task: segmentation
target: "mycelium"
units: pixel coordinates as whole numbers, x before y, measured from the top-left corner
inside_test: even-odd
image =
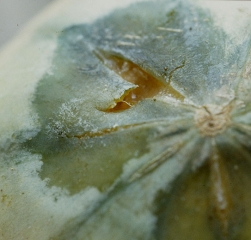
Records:
[[[167,1],[144,1],[124,7],[133,1],[111,2],[104,3],[98,0],[86,1],[75,0],[57,3],[25,31],[32,31],[25,37],[20,36],[1,54],[1,105],[0,114],[1,128],[1,183],[0,233],[3,239],[91,239],[100,240],[111,239],[164,240],[201,239],[205,240],[220,239],[251,239],[251,190],[250,140],[251,136],[250,100],[251,60],[250,56],[251,38],[250,3],[219,2]],[[111,11],[115,6],[122,8]]]

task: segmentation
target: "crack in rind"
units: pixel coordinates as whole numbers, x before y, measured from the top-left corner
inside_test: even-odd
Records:
[[[172,83],[171,82],[171,80],[175,71],[177,71],[179,69],[183,68],[185,66],[185,62],[187,61],[183,60],[181,65],[173,69],[169,74],[168,80],[168,84]]]
[[[122,56],[107,52],[103,50],[98,49],[94,51],[94,55],[108,68],[117,74],[121,77],[126,81],[137,86],[133,89],[132,88],[124,98],[121,96],[120,100],[115,107],[106,109],[106,112],[112,112],[120,110],[124,110],[136,104],[140,101],[147,98],[152,98],[158,95],[171,95],[175,99],[179,101],[184,101],[185,97],[179,91],[172,87],[170,83],[173,73],[177,70],[185,66],[185,59],[181,65],[172,70],[169,75],[169,81],[167,82],[163,79],[162,81],[151,74],[143,68],[138,65],[130,60],[125,58]],[[122,106],[117,106],[123,102],[127,103]]]

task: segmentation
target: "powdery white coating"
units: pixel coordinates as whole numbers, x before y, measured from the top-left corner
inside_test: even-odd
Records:
[[[39,126],[35,112],[31,108],[31,102],[37,83],[46,72],[50,72],[50,66],[53,54],[56,47],[57,38],[62,29],[73,24],[89,22],[102,15],[106,14],[114,8],[125,6],[130,3],[135,1],[130,0],[122,1],[108,1],[104,2],[99,0],[76,1],[69,0],[65,1],[58,1],[36,18],[10,43],[1,51],[0,62],[0,141],[3,142],[15,132],[38,128]],[[67,192],[55,187],[49,189],[46,185],[46,181],[42,181],[38,174],[42,164],[40,157],[25,153],[23,157],[26,163],[22,163],[16,166],[14,157],[9,156],[8,165],[1,162],[1,174],[0,188],[2,195],[0,213],[0,235],[2,239],[30,239],[45,240],[57,233],[60,229],[70,218],[87,209],[100,197],[100,192],[92,187],[74,196],[69,196]],[[2,161],[4,156],[0,155]],[[20,155],[17,160],[20,161]]]
[[[54,50],[55,50],[57,38],[63,29],[74,24],[85,23],[89,22],[108,13],[115,8],[125,6],[136,1],[132,0],[121,1],[109,0],[104,3],[100,0],[86,0],[88,1],[76,0],[74,1],[67,0],[56,2],[36,18],[18,35],[16,39],[11,42],[2,49],[2,53],[0,59],[0,89],[2,89],[0,95],[0,138],[10,137],[13,132],[33,128],[38,124],[34,119],[34,113],[31,108],[31,101],[37,83],[46,72],[50,72],[50,66]]]
[[[114,8],[123,6],[136,1],[131,0],[123,1],[106,1],[105,5],[101,0],[72,1],[68,0],[56,3],[31,24],[20,36],[3,51],[0,60],[0,89],[4,89],[0,94],[0,132],[1,140],[8,138],[15,132],[39,128],[39,124],[36,119],[36,115],[31,108],[31,101],[37,83],[44,73],[51,72],[50,65],[55,48],[57,37],[62,29],[73,24],[89,22],[107,13]],[[96,202],[102,199],[103,195],[95,188],[90,188],[70,197],[67,191],[54,187],[50,188],[46,187],[47,180],[42,181],[38,174],[42,166],[41,156],[24,152],[22,157],[17,157],[26,160],[17,165],[14,156],[9,156],[7,160],[8,164],[2,163],[0,187],[3,191],[2,198],[2,205],[0,209],[0,233],[7,239],[32,239],[45,240],[59,232],[69,219],[82,213],[83,220]],[[182,171],[188,161],[185,148],[179,155],[164,163],[162,168],[158,168],[153,179],[151,174],[131,187],[121,195],[114,197],[108,205],[92,218],[85,228],[79,231],[79,240],[85,232],[100,240],[105,235],[109,239],[128,239],[128,235],[119,228],[113,229],[114,223],[118,222],[128,224],[132,230],[130,233],[133,237],[136,231],[143,228],[147,229],[145,239],[150,238],[156,218],[147,207],[154,201],[155,192],[166,187],[166,182],[162,182],[164,177],[170,182]],[[145,155],[141,158],[133,159],[124,165],[123,172],[119,180],[127,179],[131,174],[133,179],[142,177],[142,172],[151,170],[147,164],[147,160],[161,150],[159,146],[150,146],[150,153]],[[228,34],[238,40],[238,32],[246,26],[246,21],[243,20],[243,27],[230,28],[227,16],[222,17],[219,21]],[[69,107],[64,105],[60,114],[65,114],[66,119],[71,117]],[[130,213],[119,206],[133,202]],[[136,217],[138,225],[132,226],[135,222],[129,222],[127,217]],[[217,8],[210,7],[220,19],[220,12]],[[192,150],[198,139],[196,139],[187,147]],[[201,156],[200,163],[208,157],[209,150],[205,155]],[[77,123],[75,124],[90,127],[89,122]],[[96,232],[96,227],[101,221],[103,225]],[[142,166],[141,171],[134,173],[140,164]],[[107,214],[105,220],[101,217],[103,213]],[[146,189],[140,194],[142,186]],[[207,143],[201,146],[207,148]],[[21,154],[21,150],[16,154]],[[1,160],[4,159],[0,154]]]
[[[90,207],[96,201],[100,198],[100,193],[96,190],[92,188],[87,189],[78,195],[70,197],[67,192],[55,187],[49,189],[46,185],[46,181],[41,181],[37,171],[40,170],[42,163],[39,155],[32,155],[28,153],[19,151],[17,157],[19,161],[23,158],[25,162],[15,165],[1,168],[0,183],[1,195],[2,193],[0,213],[2,217],[0,219],[0,232],[3,239],[49,239],[52,233],[56,233],[65,222],[70,218]],[[3,157],[1,154],[1,160]]]

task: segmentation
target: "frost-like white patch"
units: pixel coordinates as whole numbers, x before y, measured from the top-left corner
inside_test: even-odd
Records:
[[[56,187],[49,188],[46,183],[46,181],[42,181],[37,173],[41,170],[42,163],[40,160],[40,156],[21,151],[16,153],[16,158],[21,159],[17,165],[15,159],[8,159],[13,163],[1,169],[0,182],[1,196],[2,202],[0,210],[0,232],[4,239],[37,239],[46,240],[58,233],[66,222],[78,214],[88,212],[95,204],[99,200],[101,195],[97,189],[93,188],[89,188],[71,197],[66,190]]]
[[[3,49],[0,58],[0,87],[1,91],[0,96],[0,138],[4,139],[11,136],[13,132],[36,128],[38,123],[33,119],[35,114],[31,106],[32,99],[37,83],[46,72],[50,72],[52,58],[57,45],[57,38],[63,29],[74,24],[81,24],[90,22],[106,14],[115,8],[127,6],[129,4],[137,1],[133,0],[118,1],[112,0],[106,1],[105,4],[100,0],[88,0],[84,1],[78,0],[70,1],[66,0],[57,2],[36,18],[22,31],[16,39]]]
[[[47,134],[50,136],[63,137],[73,137],[75,134],[94,133],[99,131],[99,125],[101,125],[96,122],[102,122],[102,116],[105,114],[101,111],[99,111],[88,103],[88,100],[82,99],[76,99],[74,98],[68,102],[64,103],[60,106],[58,110],[50,120],[50,123],[46,127]]]
[[[71,101],[62,104],[59,109],[55,114],[54,118],[50,120],[52,121],[51,122],[47,127],[47,133],[50,135],[54,135],[56,134],[58,136],[63,137],[67,136],[72,129],[75,129],[80,127],[84,129],[84,131],[95,131],[93,124],[88,120],[89,116],[89,112],[84,112],[84,116],[80,114],[82,114],[82,105],[86,105],[83,99],[72,99]]]

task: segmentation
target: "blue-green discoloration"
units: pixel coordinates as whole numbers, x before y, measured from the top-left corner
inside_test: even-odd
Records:
[[[243,39],[243,43],[237,43],[215,24],[212,14],[186,1],[170,2],[158,1],[134,4],[126,9],[119,10],[89,25],[78,25],[65,29],[59,38],[49,74],[45,75],[38,84],[33,103],[41,124],[41,131],[33,138],[24,143],[25,149],[34,153],[41,154],[43,163],[42,169],[39,174],[42,179],[50,178],[49,185],[62,187],[74,195],[89,187],[96,187],[103,192],[103,199],[90,210],[73,219],[57,239],[101,239],[97,236],[104,236],[108,239],[121,239],[126,231],[129,235],[128,239],[174,239],[171,226],[166,233],[165,223],[170,223],[169,212],[165,210],[157,216],[158,209],[169,209],[167,200],[159,200],[158,196],[169,196],[161,193],[170,190],[170,167],[175,162],[179,167],[177,175],[181,172],[190,173],[203,167],[200,177],[196,171],[194,179],[206,179],[208,191],[203,190],[203,202],[207,201],[206,196],[214,182],[210,182],[206,167],[215,164],[209,161],[214,155],[223,161],[228,172],[235,174],[231,167],[238,165],[242,172],[246,167],[237,164],[239,160],[249,164],[250,156],[250,117],[243,122],[240,100],[248,101],[247,97],[242,97],[243,79],[250,50],[250,38]],[[124,93],[136,87],[108,68],[96,55],[100,51],[129,60],[160,81],[168,83],[184,97],[184,101],[175,99],[170,96],[158,96],[153,99],[144,99],[127,110],[115,112],[106,112]],[[213,227],[208,227],[206,218],[211,214],[203,214],[208,211],[208,204],[201,205],[200,215],[184,208],[181,220],[189,216],[197,215],[197,223],[203,221],[205,225],[197,225],[191,222],[184,232],[175,225],[181,235],[176,235],[179,240],[184,236],[193,239],[244,239],[250,219],[249,208],[247,202],[249,195],[243,190],[243,196],[235,195],[233,202],[239,206],[242,199],[247,216],[232,222],[232,209],[224,208],[225,213],[223,220],[213,216]],[[194,123],[194,116],[197,109],[206,108],[209,118],[215,114],[207,108],[209,104],[224,106],[229,106],[228,114],[232,120],[224,133],[214,137],[199,132]],[[244,152],[243,156],[225,154],[236,145],[235,153],[239,151]],[[174,200],[170,200],[173,205],[181,192],[173,190]],[[121,221],[120,214],[131,217],[126,220]],[[213,200],[217,213],[219,207],[217,201]],[[193,189],[186,194],[193,199]],[[233,184],[231,191],[237,190],[237,184]],[[243,228],[235,227],[243,221]],[[244,171],[246,181],[251,180]],[[198,186],[190,180],[192,188]],[[227,194],[225,201],[232,201]],[[174,181],[173,188],[179,184]],[[239,182],[238,177],[234,181]]]

